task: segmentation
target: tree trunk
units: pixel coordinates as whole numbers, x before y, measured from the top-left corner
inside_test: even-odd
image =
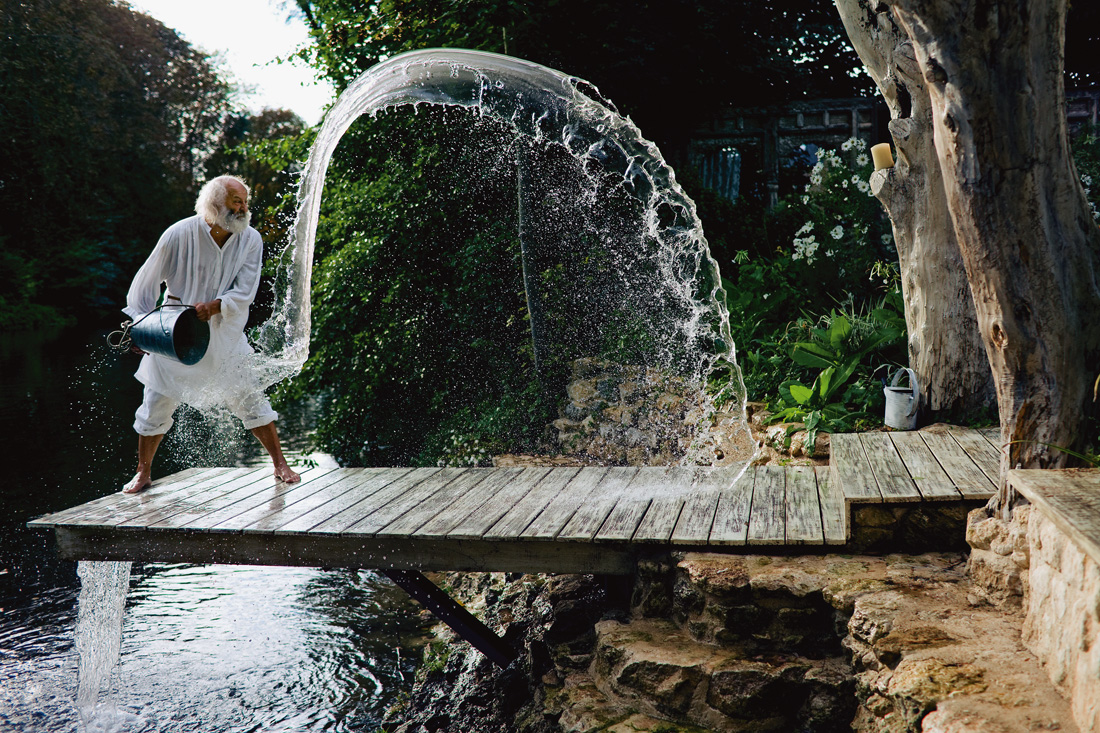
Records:
[[[907,325],[909,360],[920,384],[922,417],[928,421],[963,418],[989,411],[996,403],[995,387],[978,328],[974,306],[947,205],[940,168],[935,153],[931,104],[909,40],[888,13],[875,13],[871,0],[834,0],[851,40],[887,103],[892,117],[889,127],[897,154],[896,167],[875,172],[871,178],[872,191],[890,214],[898,254]]]
[[[910,42],[931,103],[935,145],[948,206],[976,309],[978,326],[995,379],[1003,442],[1001,489],[990,506],[1006,513],[1015,500],[1004,484],[1005,470],[1016,466],[1042,468],[1065,466],[1067,456],[1052,446],[1076,447],[1085,436],[1087,414],[1095,409],[1091,389],[1100,361],[1100,233],[1090,211],[1070,155],[1063,84],[1063,49],[1066,0],[987,0],[978,3],[955,0],[895,0],[875,5],[881,13],[889,13]]]

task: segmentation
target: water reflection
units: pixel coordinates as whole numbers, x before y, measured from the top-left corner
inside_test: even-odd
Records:
[[[408,648],[422,627],[415,605],[386,579],[369,571],[324,571],[306,568],[134,564],[118,670],[91,729],[137,731],[332,731],[373,729],[412,676],[417,651]],[[102,348],[102,334],[69,334],[54,339],[0,338],[0,435],[10,460],[0,496],[0,731],[72,731],[80,728],[76,706],[77,658],[73,643],[79,582],[74,564],[57,559],[51,533],[26,530],[27,519],[114,492],[132,469],[136,441],[130,425],[142,388],[132,377],[136,364]],[[238,425],[209,425],[193,414],[185,414],[164,443],[154,475],[161,476],[191,465],[242,465],[268,461],[252,437]],[[287,455],[297,455],[311,418],[309,404],[284,414]]]

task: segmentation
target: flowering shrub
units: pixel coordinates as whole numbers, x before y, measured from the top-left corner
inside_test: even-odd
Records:
[[[873,169],[866,142],[858,138],[851,138],[842,144],[840,150],[820,149],[803,192],[790,206],[792,215],[799,214],[804,222],[794,235],[790,259],[811,266],[833,265],[823,275],[835,275],[838,279],[868,277],[877,262],[884,260],[891,262],[896,259],[890,227],[879,202],[873,197],[868,180]]]

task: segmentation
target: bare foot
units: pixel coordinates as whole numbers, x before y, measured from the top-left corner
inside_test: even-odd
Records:
[[[143,476],[139,473],[134,476],[132,480],[125,485],[122,489],[122,493],[133,494],[138,493],[150,487],[151,485],[151,480],[147,477]]]
[[[287,483],[294,483],[300,481],[300,475],[291,469],[286,463],[281,466],[276,466],[274,475],[277,480]]]

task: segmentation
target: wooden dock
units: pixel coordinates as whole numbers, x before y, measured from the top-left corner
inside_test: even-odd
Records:
[[[193,468],[158,480],[141,495],[114,494],[31,521],[28,526],[54,530],[61,557],[74,560],[123,560],[425,570],[632,574],[640,556],[677,549],[702,549],[721,552],[843,551],[851,536],[852,510],[862,504],[927,506],[945,502],[982,503],[995,492],[999,455],[994,434],[946,427],[929,431],[833,435],[830,467],[772,466],[737,468],[314,468],[304,471],[299,484],[276,483],[268,468]]]

